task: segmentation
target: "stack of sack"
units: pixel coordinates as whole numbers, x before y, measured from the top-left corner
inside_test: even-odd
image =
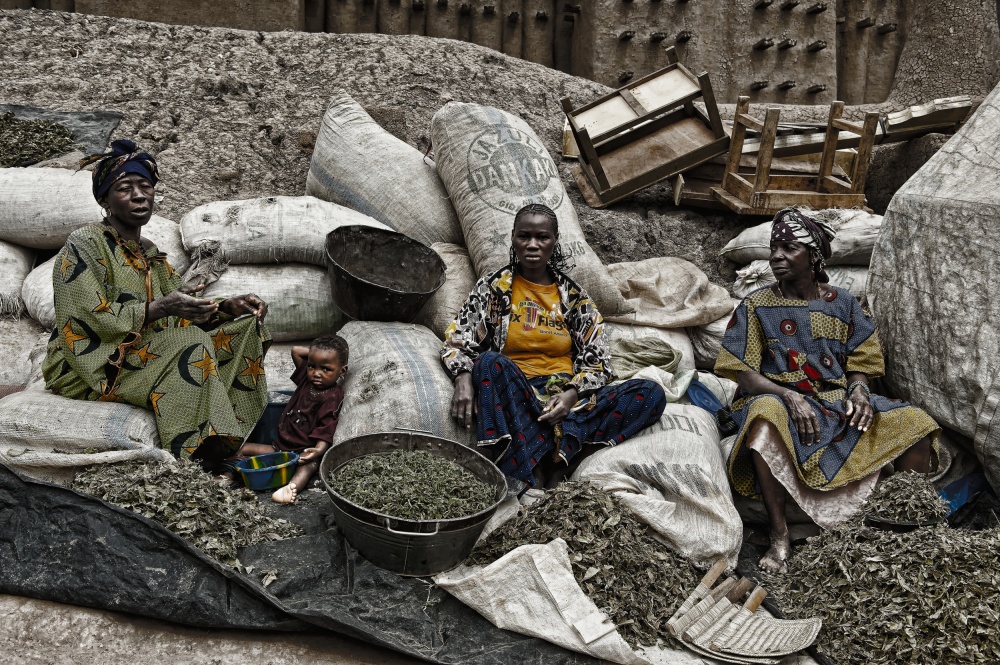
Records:
[[[710,370],[714,365],[731,313],[743,298],[751,292],[776,283],[769,266],[771,221],[744,230],[721,250],[720,255],[741,266],[737,271],[737,277],[732,287],[733,298],[729,312],[710,323],[687,329],[694,348],[697,367]],[[832,256],[827,262],[826,270],[833,285],[841,287],[859,299],[864,298],[872,252],[882,221],[882,216],[855,209],[827,209],[808,213],[827,222],[838,232],[832,244]]]
[[[838,233],[831,245],[832,255],[826,262],[832,285],[843,287],[859,300],[864,296],[872,253],[882,222],[882,216],[857,209],[830,209],[815,211],[805,211],[810,215],[829,223]],[[721,250],[720,255],[741,266],[732,289],[734,297],[742,298],[752,291],[776,283],[769,266],[771,222],[765,222],[742,232]]]

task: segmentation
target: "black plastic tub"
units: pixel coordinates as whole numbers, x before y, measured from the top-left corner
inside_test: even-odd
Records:
[[[369,434],[344,441],[332,447],[325,453],[320,466],[321,480],[333,503],[335,520],[346,539],[367,559],[379,567],[407,576],[428,576],[454,568],[467,558],[487,523],[508,493],[505,478],[493,463],[473,449],[456,442],[424,433],[407,431]],[[458,463],[482,481],[495,488],[494,500],[490,507],[473,515],[452,519],[420,521],[402,519],[370,510],[350,501],[332,489],[328,482],[329,475],[348,461],[364,455],[389,453],[397,451],[426,451]]]
[[[410,322],[426,302],[445,282],[445,263],[431,248],[403,234],[365,226],[349,225],[337,229],[327,234],[326,247],[328,271],[335,304],[348,316],[356,320]]]

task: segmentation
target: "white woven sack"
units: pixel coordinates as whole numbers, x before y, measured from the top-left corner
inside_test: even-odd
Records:
[[[810,216],[822,219],[832,225],[838,233],[831,245],[832,257],[826,261],[828,265],[868,265],[882,222],[882,216],[855,209],[828,209],[816,211],[804,210]],[[770,246],[771,222],[769,221],[745,230],[733,239],[720,251],[720,255],[740,265],[746,265],[756,260],[767,259],[770,254]]]
[[[613,622],[581,589],[573,574],[567,545],[563,539],[556,539],[546,544],[526,545],[516,548],[486,567],[462,567],[434,576],[434,582],[499,628],[543,639],[567,649],[592,656],[602,661],[627,665],[650,665],[650,661],[635,653],[616,630]],[[687,659],[675,660],[668,654],[684,652],[665,652],[667,660],[656,659],[658,663],[693,663]]]
[[[394,322],[353,321],[346,324],[339,333],[348,343],[350,351],[349,371],[343,382],[345,397],[334,443],[366,434],[393,430],[398,428],[421,431],[468,445],[474,442],[476,432],[460,427],[450,415],[450,404],[454,390],[452,382],[442,366],[440,358],[441,341],[428,329],[418,325]]]
[[[309,346],[309,341],[300,341],[302,342],[273,343],[266,354],[263,365],[265,370],[268,388],[270,392],[281,391],[294,391],[296,387],[290,378],[295,371],[295,366],[291,356],[291,349],[295,346]]]
[[[77,470],[87,465],[133,461],[166,461],[172,459],[168,452],[160,448],[154,417],[151,411],[127,404],[70,399],[52,394],[40,382],[0,400],[0,463],[30,478],[60,484],[69,484]]]
[[[221,276],[219,280],[209,285],[204,292],[204,296],[209,298],[237,296],[253,292],[268,304],[268,313],[265,321],[274,341],[311,340],[322,334],[336,331],[347,320],[334,303],[326,269],[304,264],[280,264],[276,265],[231,265]]]
[[[560,244],[577,266],[570,274],[589,294],[603,315],[624,314],[630,310],[604,265],[587,243],[574,208],[566,192],[557,166],[534,132],[523,120],[501,110],[487,106],[452,102],[446,105],[433,116],[431,132],[438,170],[458,213],[467,246],[479,278],[508,264],[514,215],[523,206],[530,203],[545,204],[554,210],[558,218]]]
[[[0,171],[0,224],[0,239],[31,248],[54,249],[61,247],[71,232],[84,225],[100,221],[103,213],[92,194],[92,177],[91,172],[52,168],[37,169],[7,168]]]
[[[0,357],[4,358],[0,366],[0,396],[23,389],[29,382],[44,356],[44,349],[49,337],[48,333],[30,318],[23,316],[19,319],[4,317],[0,318]]]
[[[24,281],[31,271],[35,256],[35,251],[7,242],[0,241],[0,316],[19,316],[24,308],[21,292]]]
[[[625,295],[633,312],[623,316],[604,314],[605,319],[616,322],[671,328],[702,325],[714,321],[727,311],[731,312],[730,298],[725,289],[710,282],[704,272],[689,261],[673,257],[658,257],[640,261],[618,263],[607,266],[609,273],[616,282],[621,293]]]
[[[439,337],[443,339],[447,328],[456,318],[476,283],[476,276],[467,249],[461,246],[443,243],[437,243],[431,246],[442,259],[446,267],[446,281],[423,306],[414,319],[414,323],[427,327]]]
[[[845,289],[853,296],[859,300],[865,296],[868,278],[869,268],[865,266],[827,266],[826,271],[830,278],[831,285]]]
[[[700,326],[690,327],[686,329],[694,350],[696,367],[701,369],[713,370],[726,331],[733,312],[741,300],[730,300],[729,311],[712,322]]]
[[[699,565],[710,566],[722,555],[734,566],[742,541],[742,523],[733,504],[717,427],[713,415],[700,407],[668,403],[659,422],[618,445],[598,452],[583,460],[572,476],[573,480],[586,480],[597,484],[607,491],[613,491],[636,517],[648,524],[676,550]]]
[[[376,123],[362,107],[341,89],[333,95],[324,117],[316,142],[306,182],[306,194],[349,207],[429,246],[437,242],[462,244],[462,232],[454,209],[431,160],[425,159],[422,153],[388,133]]]
[[[753,261],[742,269],[737,270],[737,277],[733,284],[732,291],[734,296],[741,298],[758,289],[775,284],[777,280],[773,276],[767,259]],[[830,279],[830,284],[846,290],[854,297],[860,299],[865,295],[868,273],[868,268],[864,266],[827,266],[826,271]]]
[[[630,340],[641,339],[645,337],[652,337],[665,342],[682,355],[677,370],[690,370],[695,369],[695,355],[693,346],[684,328],[672,329],[658,328],[650,326],[646,326],[606,322],[605,329],[609,343],[618,340]]]
[[[26,310],[33,319],[48,329],[52,329],[55,324],[53,272],[56,256],[33,269],[24,280],[21,293]],[[150,220],[143,228],[141,235],[153,241],[159,250],[166,253],[170,264],[176,272],[183,273],[191,263],[182,245],[179,225],[171,220],[153,215]]]
[[[184,245],[190,252],[205,242],[218,242],[227,260],[232,264],[281,263],[305,263],[320,266],[326,266],[326,237],[329,232],[346,225],[358,225],[384,229],[390,228],[368,216],[345,207],[310,196],[276,196],[240,201],[220,201],[201,205],[187,213],[180,222]]]

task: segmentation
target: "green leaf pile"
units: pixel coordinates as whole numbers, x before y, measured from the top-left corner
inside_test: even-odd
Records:
[[[170,463],[129,462],[111,465],[94,465],[77,474],[72,488],[107,502],[132,511],[157,522],[215,559],[230,566],[238,565],[237,548],[301,535],[301,529],[285,520],[275,519],[265,513],[253,492],[243,489],[234,491],[224,488],[196,464],[188,461]]]
[[[76,143],[71,133],[62,125],[53,121],[23,120],[15,118],[13,113],[0,113],[0,168],[26,166],[76,149]]]
[[[493,505],[496,489],[480,480],[473,474],[455,462],[426,451],[394,451],[390,453],[374,453],[350,460],[331,473],[328,481],[332,489],[355,504],[382,514],[404,519],[417,521],[455,519],[476,514]]]
[[[903,472],[894,474],[878,484],[869,497],[865,509],[866,514],[886,520],[898,522],[922,522],[946,517],[949,512],[949,504],[941,498],[937,489],[924,473]]]
[[[674,648],[681,647],[667,631],[665,623],[697,585],[701,576],[689,562],[656,539],[648,526],[638,521],[614,495],[586,482],[566,482],[547,492],[545,498],[506,522],[479,544],[467,561],[466,565],[488,565],[519,546],[527,544],[544,544],[561,537],[567,544],[573,572],[582,589],[617,626],[620,634],[633,648],[656,645],[658,641]]]
[[[898,663],[1000,663],[1000,568],[997,557],[1000,550],[1000,528],[972,532],[939,525],[902,533],[873,529],[856,522],[844,523],[810,540],[789,559],[789,574],[782,576],[762,575],[776,603],[787,618],[821,617],[823,624],[817,643],[819,650],[841,664],[888,665]]]

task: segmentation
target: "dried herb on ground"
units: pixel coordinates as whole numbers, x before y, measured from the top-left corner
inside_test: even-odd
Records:
[[[950,507],[940,496],[936,488],[926,475],[910,472],[894,474],[879,484],[870,495],[865,508],[866,514],[888,520],[900,522],[906,521],[921,522],[947,517]]]
[[[1000,663],[1000,579],[997,553],[1000,549],[1000,529],[965,531],[941,525],[900,533],[873,529],[856,522],[845,523],[810,540],[792,555],[787,576],[764,576],[766,586],[787,618],[822,617],[823,623],[817,647],[840,664],[867,663],[874,665],[902,663]]]
[[[294,537],[302,533],[300,528],[287,521],[268,516],[259,505],[255,493],[245,489],[233,491],[222,487],[197,465],[187,460],[174,463],[129,462],[111,465],[94,465],[77,474],[72,488],[107,502],[138,513],[159,523],[210,556],[228,565],[237,565],[237,548],[260,543]]]
[[[76,143],[71,133],[61,124],[51,121],[17,119],[11,112],[0,114],[0,168],[26,166],[76,149]]]
[[[454,519],[479,513],[493,505],[496,490],[455,462],[425,451],[396,451],[365,455],[349,461],[331,473],[329,480],[331,487],[342,496],[362,507],[382,514],[409,520],[427,520]]]
[[[479,544],[467,561],[466,565],[487,565],[519,546],[527,544],[545,544],[559,537],[566,541],[574,575],[584,591],[614,622],[623,638],[634,648],[655,645],[659,639],[675,649],[681,646],[667,632],[665,623],[697,585],[701,576],[683,557],[656,540],[648,526],[640,522],[611,494],[590,483],[566,482],[547,492],[544,499],[505,523]]]

